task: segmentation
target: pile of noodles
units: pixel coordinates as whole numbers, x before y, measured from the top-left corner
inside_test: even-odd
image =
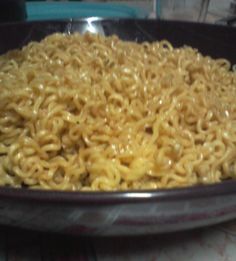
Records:
[[[14,50],[0,57],[0,185],[19,187],[71,190],[113,190],[169,188],[214,183],[236,176],[236,73],[230,70],[229,62],[222,59],[216,60],[202,55],[195,49],[188,47],[174,49],[168,41],[138,44],[119,40],[116,36],[109,37],[87,34],[83,35],[77,34],[72,35],[54,34],[39,42],[32,42],[20,50]]]

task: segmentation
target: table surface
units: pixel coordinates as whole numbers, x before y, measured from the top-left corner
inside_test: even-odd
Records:
[[[98,237],[79,237],[57,234],[50,234],[39,232],[25,230],[16,228],[0,227],[0,261],[64,261],[73,261],[77,260],[86,261],[103,260],[146,261],[173,261],[177,260],[186,261],[212,261],[236,261],[236,221],[232,221],[227,223],[211,227],[176,233],[159,235],[132,237],[108,237],[104,238]]]

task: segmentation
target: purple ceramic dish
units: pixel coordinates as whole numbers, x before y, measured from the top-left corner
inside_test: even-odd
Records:
[[[227,181],[221,184],[179,189],[152,191],[103,192],[68,192],[50,191],[4,188],[0,188],[0,224],[22,227],[37,230],[59,232],[84,235],[133,235],[170,232],[215,224],[235,218],[236,218],[236,181]]]
[[[230,180],[215,185],[199,186],[188,188],[152,191],[100,192],[67,192],[4,188],[0,188],[0,224],[4,225],[17,226],[37,230],[58,232],[83,235],[132,235],[170,232],[210,225],[236,218],[236,181]],[[204,54],[216,58],[223,57],[235,64],[236,60],[235,44],[236,40],[236,29],[228,27],[180,22],[168,22],[153,20],[105,20],[93,18],[74,21],[49,21],[0,25],[0,54],[8,50],[22,46],[33,40],[39,40],[52,33],[59,32],[72,33],[76,31],[83,32],[96,32],[106,35],[117,34],[121,39],[139,41],[152,41],[162,39],[167,39],[175,46],[188,45],[197,48]]]

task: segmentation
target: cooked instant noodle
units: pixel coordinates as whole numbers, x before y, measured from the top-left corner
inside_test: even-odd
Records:
[[[230,63],[223,59],[216,60],[202,55],[195,49],[189,47],[175,48],[167,41],[137,44],[139,43],[120,41],[117,36],[105,37],[89,34],[81,35],[77,33],[72,35],[54,34],[39,42],[32,42],[20,50],[11,51],[0,57],[0,185],[18,187],[69,190],[116,190],[169,188],[214,183],[236,176],[236,73],[230,69]]]

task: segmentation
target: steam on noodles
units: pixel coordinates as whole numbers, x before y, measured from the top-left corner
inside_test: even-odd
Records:
[[[89,34],[81,35],[77,33],[73,35],[54,34],[39,42],[32,42],[20,50],[11,51],[0,57],[0,185],[19,187],[68,190],[113,190],[169,188],[214,183],[236,176],[236,73],[230,70],[230,63],[223,59],[216,60],[202,55],[195,49],[186,46],[176,49],[167,41],[141,44],[119,40],[117,36],[105,37]]]

